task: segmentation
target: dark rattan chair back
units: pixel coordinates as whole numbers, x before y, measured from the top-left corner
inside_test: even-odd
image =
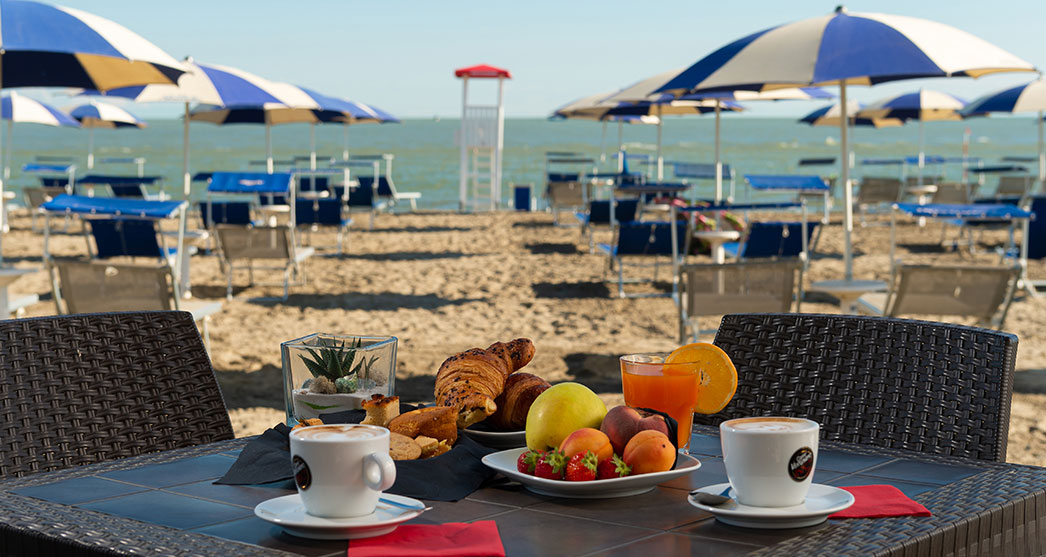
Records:
[[[713,426],[727,419],[750,416],[777,415],[805,417],[821,423],[823,439],[995,461],[1005,461],[1017,340],[1016,335],[951,324],[878,317],[802,314],[736,314],[724,316],[714,342],[730,356],[738,370],[739,382],[735,397],[723,411],[714,415],[695,415],[695,422]]]
[[[4,404],[0,408],[0,478],[19,476],[234,438],[223,398],[193,318],[190,313],[169,311],[89,314],[0,321],[0,389],[4,394]]]

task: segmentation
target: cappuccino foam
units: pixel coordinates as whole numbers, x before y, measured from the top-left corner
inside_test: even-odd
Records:
[[[752,432],[777,433],[807,431],[816,425],[805,420],[790,418],[757,418],[744,418],[730,421],[725,423],[727,427],[735,431]]]
[[[335,442],[371,439],[383,435],[380,429],[357,425],[322,425],[320,426],[311,426],[299,429],[292,432],[295,437],[299,439],[313,441],[330,441]]]

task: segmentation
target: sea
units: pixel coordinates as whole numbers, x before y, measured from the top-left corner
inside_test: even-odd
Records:
[[[397,190],[421,192],[420,209],[458,209],[459,150],[456,140],[460,122],[453,118],[405,119],[399,124],[351,125],[348,129],[348,149],[351,156],[393,154],[392,177]],[[594,160],[600,171],[616,171],[619,144],[630,154],[654,156],[657,140],[657,126],[609,123],[604,134],[601,122],[510,118],[505,121],[503,167],[503,199],[510,200],[513,185],[530,184],[537,198],[545,181],[547,151],[576,152]],[[737,177],[735,199],[763,199],[745,189],[743,174],[800,174],[839,175],[839,165],[798,167],[801,158],[841,158],[838,127],[813,127],[785,118],[763,118],[743,115],[724,117],[721,123],[722,160],[733,167]],[[1035,157],[1037,134],[1035,118],[993,117],[956,121],[925,122],[925,154],[959,159],[965,154],[988,165],[998,164],[1003,156]],[[137,157],[145,158],[145,174],[163,176],[163,189],[181,196],[182,124],[180,120],[154,120],[144,129],[94,130],[95,159]],[[259,125],[215,125],[194,122],[191,126],[191,172],[226,170],[264,170],[264,166],[251,163],[265,158],[265,129]],[[11,151],[11,176],[6,185],[9,190],[38,183],[38,175],[23,173],[21,167],[41,156],[73,156],[80,175],[86,174],[88,130],[15,123],[10,143],[5,133],[2,149]],[[862,165],[861,160],[914,156],[918,153],[919,125],[911,123],[898,128],[856,128],[851,135],[856,177],[914,175],[914,168]],[[665,118],[661,136],[666,180],[672,180],[672,162],[713,163],[714,125],[713,117]],[[285,160],[309,155],[309,125],[287,124],[272,127],[274,159]],[[340,123],[316,126],[317,150],[320,161],[343,158],[345,126]],[[962,164],[927,165],[925,173],[955,181],[962,178]],[[136,171],[134,164],[98,163],[93,173],[133,175]],[[696,180],[693,195],[698,198],[711,197],[714,187],[711,181]],[[655,171],[638,157],[630,159],[630,170]],[[193,198],[203,198],[205,185],[194,184]],[[1022,163],[1030,174],[1037,174],[1036,162]],[[308,167],[307,159],[296,166]]]

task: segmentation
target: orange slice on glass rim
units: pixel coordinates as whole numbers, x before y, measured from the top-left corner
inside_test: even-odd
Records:
[[[728,404],[735,394],[738,380],[736,370],[729,356],[721,348],[709,343],[692,343],[677,348],[666,357],[665,364],[696,364],[700,372],[701,387],[697,403],[694,407],[694,411],[703,414],[713,414],[719,412]]]

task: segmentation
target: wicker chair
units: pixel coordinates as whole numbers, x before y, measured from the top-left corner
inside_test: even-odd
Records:
[[[695,422],[713,426],[727,419],[749,416],[776,415],[805,417],[821,423],[823,439],[995,461],[1005,461],[1017,340],[1016,335],[958,325],[891,318],[803,314],[736,314],[724,316],[714,342],[731,357],[738,370],[739,382],[735,397],[723,411],[714,415],[695,415]]]
[[[234,438],[233,432],[219,387],[191,313],[170,311],[90,314],[0,321],[0,388],[4,393],[4,403],[0,408],[0,478],[19,476]]]

